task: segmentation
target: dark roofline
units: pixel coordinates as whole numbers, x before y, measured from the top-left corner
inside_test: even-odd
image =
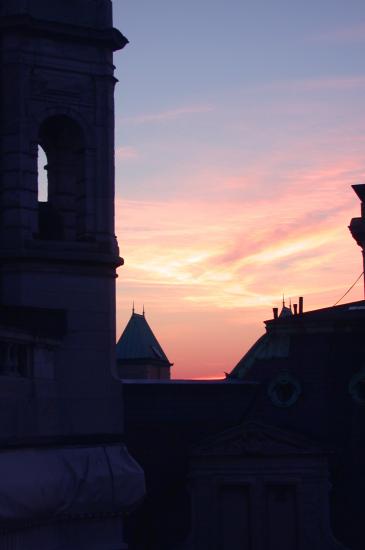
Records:
[[[117,358],[117,364],[121,366],[132,365],[146,364],[146,362],[153,366],[164,366],[169,368],[173,366],[175,364],[170,362],[163,359],[153,358],[146,356],[148,357],[132,358],[131,359],[125,358],[123,359]]]
[[[100,28],[80,25],[76,25],[44,19],[39,19],[28,14],[16,14],[12,15],[0,15],[0,32],[5,32],[1,29],[11,29],[25,31],[32,34],[42,35],[54,39],[68,37],[72,36],[75,41],[99,43],[108,47],[115,51],[123,49],[129,42],[127,38],[118,30],[112,27],[102,27]]]
[[[202,386],[206,385],[213,386],[218,386],[220,385],[225,386],[232,385],[232,383],[236,385],[249,386],[258,386],[262,385],[261,382],[236,379],[232,380],[228,379],[210,380],[179,379],[122,379],[122,383],[129,385],[167,385],[174,386],[181,385]]]
[[[361,321],[365,321],[365,300],[364,300],[309,311],[287,317],[267,320],[264,322],[268,331],[270,329],[299,326],[303,324],[320,322],[321,324],[326,323],[330,324],[346,322],[357,323]]]

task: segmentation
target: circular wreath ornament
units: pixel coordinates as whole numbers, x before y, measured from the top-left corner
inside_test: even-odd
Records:
[[[365,368],[359,372],[352,376],[349,383],[349,392],[354,401],[359,404],[365,405]]]
[[[279,407],[289,407],[293,405],[298,399],[301,393],[301,387],[299,382],[291,375],[287,373],[281,373],[273,379],[270,383],[268,387],[268,395],[273,404]]]

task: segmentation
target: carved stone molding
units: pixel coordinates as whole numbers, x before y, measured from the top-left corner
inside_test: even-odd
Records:
[[[220,456],[237,455],[273,456],[314,455],[322,455],[322,451],[303,438],[295,434],[289,433],[277,428],[266,426],[262,424],[254,422],[249,422],[207,439],[193,449],[193,455],[213,456],[216,455]]]

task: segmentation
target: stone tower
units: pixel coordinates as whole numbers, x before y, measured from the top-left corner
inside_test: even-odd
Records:
[[[1,0],[0,7],[0,410],[0,467],[4,475],[0,484],[0,526],[2,532],[9,528],[38,525],[14,538],[0,540],[0,546],[23,549],[123,548],[118,514],[139,499],[143,491],[143,474],[123,445],[122,391],[115,372],[115,288],[116,268],[122,264],[114,232],[114,100],[113,51],[123,48],[128,41],[112,25],[111,0]],[[39,201],[38,157],[42,148],[46,158],[46,200]],[[62,519],[62,527],[54,522]],[[66,524],[71,516],[73,525]]]
[[[110,369],[115,365],[115,272],[121,263],[114,231],[114,102],[113,51],[124,47],[127,41],[120,32],[112,28],[112,7],[110,0],[2,0],[0,10],[1,52],[1,162],[0,253],[1,271],[0,304],[27,312],[36,308],[35,315],[48,314],[47,326],[56,315],[64,317],[64,334],[58,334],[54,346],[51,341],[45,348],[48,353],[47,366],[34,364],[25,374],[38,378],[39,368],[46,377],[57,381],[56,395],[60,398],[58,419],[52,419],[56,424],[45,428],[77,433],[92,431],[119,431],[116,412],[110,412]],[[41,146],[47,158],[48,201],[38,202],[37,156]],[[103,412],[94,418],[95,425],[89,421],[96,405],[90,403],[97,398],[97,408]],[[33,419],[35,432],[40,428],[35,425],[45,420]],[[29,325],[40,324],[34,316]]]

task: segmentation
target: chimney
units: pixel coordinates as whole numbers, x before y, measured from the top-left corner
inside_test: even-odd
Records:
[[[299,315],[303,314],[303,297],[299,297]]]
[[[276,307],[274,307],[273,310],[274,319],[278,319],[278,308]]]
[[[296,304],[293,305],[294,311],[294,315],[297,315],[298,313],[298,305]]]

